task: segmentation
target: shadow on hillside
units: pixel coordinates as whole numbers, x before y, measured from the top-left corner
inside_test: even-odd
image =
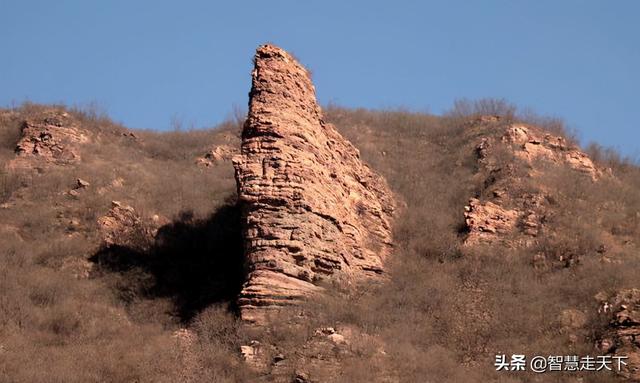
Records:
[[[217,210],[206,219],[196,219],[191,212],[184,212],[174,221],[160,228],[153,242],[143,250],[125,246],[114,246],[102,248],[91,257],[91,261],[97,264],[98,273],[105,275],[116,273],[119,279],[115,286],[121,299],[130,304],[138,296],[148,299],[160,297],[170,297],[175,303],[175,313],[183,322],[187,322],[207,306],[217,303],[228,303],[231,310],[235,310],[234,304],[244,279],[244,261],[239,212],[239,208],[234,204],[227,204]]]

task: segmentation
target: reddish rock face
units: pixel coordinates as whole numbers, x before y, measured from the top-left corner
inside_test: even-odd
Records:
[[[469,233],[467,240],[468,244],[483,242],[490,242],[493,237],[510,233],[513,230],[518,218],[518,211],[505,209],[495,203],[487,202],[483,204],[477,199],[473,198],[465,208],[465,223],[468,227]]]
[[[32,164],[31,159],[38,159],[46,163],[62,164],[74,162],[79,160],[79,155],[76,149],[77,144],[84,143],[90,140],[84,132],[78,128],[66,113],[61,113],[51,112],[48,116],[41,119],[25,121],[22,130],[22,138],[18,143],[16,149],[18,157],[11,162],[10,167],[28,167]]]
[[[381,273],[391,245],[391,216],[394,209],[392,194],[383,178],[372,171],[360,160],[358,150],[337,132],[333,126],[324,122],[308,72],[288,52],[271,45],[265,45],[258,48],[255,58],[248,115],[242,135],[241,155],[234,157],[239,198],[243,209],[245,248],[249,271],[239,302],[243,318],[250,321],[261,321],[269,309],[295,303],[309,294],[321,290],[316,283],[321,280],[351,281]]]
[[[499,120],[493,116],[483,116],[471,122],[471,126],[494,126],[500,136],[492,137],[483,137],[476,146],[479,172],[476,177],[491,191],[482,201],[476,198],[471,199],[464,212],[466,226],[468,233],[464,243],[471,245],[480,243],[489,244],[501,244],[509,246],[528,246],[535,243],[535,238],[543,228],[549,209],[546,202],[548,194],[554,194],[540,181],[540,176],[546,173],[545,166],[565,167],[590,177],[594,182],[605,175],[603,171],[595,166],[588,156],[577,148],[568,144],[564,138],[550,134],[537,127],[521,124],[502,125]],[[508,164],[498,158],[506,152],[512,154],[512,158]],[[530,181],[527,192],[523,186],[525,179]]]
[[[547,161],[556,165],[566,165],[575,170],[588,174],[591,178],[595,180],[602,174],[601,170],[597,168],[588,156],[577,148],[569,146],[564,138],[547,133],[545,133],[539,129],[521,124],[513,124],[506,132],[502,138],[502,142],[513,144],[516,155],[531,164],[536,160],[542,159]]]

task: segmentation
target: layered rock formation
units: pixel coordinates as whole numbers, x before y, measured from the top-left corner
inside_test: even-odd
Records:
[[[328,278],[339,281],[352,281],[381,273],[391,245],[391,218],[394,207],[392,195],[385,181],[360,160],[358,150],[338,133],[333,126],[324,122],[308,72],[288,52],[271,45],[260,46],[255,56],[248,116],[242,134],[241,154],[234,158],[239,199],[243,213],[245,248],[249,272],[239,300],[242,316],[247,321],[260,321],[271,308],[292,304],[320,289],[316,282]]]
[[[499,243],[510,246],[519,246],[532,244],[547,220],[549,190],[538,178],[547,173],[546,167],[565,167],[578,172],[595,181],[603,175],[603,171],[597,168],[588,156],[576,147],[569,145],[563,137],[552,135],[537,127],[521,124],[505,124],[496,116],[483,116],[471,123],[471,125],[496,132],[496,135],[482,138],[476,147],[479,171],[476,176],[478,183],[483,185],[485,197],[481,199],[473,198],[465,208],[465,220],[468,233],[466,240],[466,244],[491,243]]]
[[[18,143],[16,148],[17,158],[11,162],[10,167],[27,167],[33,164],[31,159],[37,159],[44,163],[61,164],[74,162],[80,159],[79,154],[76,148],[77,144],[84,143],[89,139],[83,130],[78,128],[74,122],[66,112],[51,111],[41,118],[33,119],[28,119],[23,123],[22,132],[22,137]]]
[[[584,173],[595,179],[603,173],[597,168],[588,156],[577,148],[569,145],[563,137],[553,135],[545,132],[537,128],[520,124],[514,124],[510,126],[502,137],[503,142],[514,145],[515,149],[515,154],[526,161],[530,165],[537,160],[544,160],[557,165],[562,164],[566,165],[576,170]]]
[[[469,231],[468,241],[473,241],[477,242],[484,241],[490,241],[495,236],[510,233],[514,228],[516,224],[518,216],[518,212],[511,209],[506,209],[490,201],[483,203],[474,197],[465,208],[465,222]]]

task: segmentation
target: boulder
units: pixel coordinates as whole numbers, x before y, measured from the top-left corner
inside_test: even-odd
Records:
[[[76,183],[76,187],[77,189],[81,189],[88,188],[90,185],[90,183],[80,178],[77,178]]]
[[[98,219],[98,228],[104,244],[106,247],[115,246],[124,246],[137,249],[142,249],[149,245],[153,240],[157,231],[157,227],[150,222],[143,220],[133,207],[117,201],[112,201],[112,207],[106,214]]]

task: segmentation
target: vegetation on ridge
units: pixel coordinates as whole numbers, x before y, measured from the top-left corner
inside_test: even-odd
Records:
[[[548,168],[543,177],[544,185],[554,192],[553,218],[535,248],[513,249],[497,246],[463,247],[464,208],[470,197],[482,196],[483,185],[475,183],[477,139],[495,134],[495,127],[517,120],[530,121],[558,134],[563,126],[556,120],[521,115],[504,101],[462,102],[445,116],[396,111],[353,110],[330,106],[324,114],[360,151],[363,159],[384,176],[406,206],[395,227],[396,250],[390,262],[390,279],[382,285],[361,287],[354,291],[336,290],[302,309],[316,314],[299,327],[276,326],[251,334],[236,322],[232,294],[239,281],[232,279],[243,256],[237,245],[238,228],[234,211],[235,185],[231,163],[224,159],[204,168],[195,162],[214,146],[238,146],[239,121],[230,121],[215,129],[165,132],[137,131],[132,137],[127,129],[98,114],[60,108],[92,136],[80,150],[83,161],[63,166],[44,167],[38,172],[5,168],[14,156],[22,121],[47,114],[52,108],[30,105],[0,113],[0,318],[0,380],[13,382],[164,381],[254,381],[255,377],[238,356],[239,347],[256,338],[277,342],[289,350],[300,349],[314,329],[323,326],[354,327],[364,334],[350,345],[352,353],[339,357],[342,381],[372,381],[381,376],[402,377],[401,381],[459,382],[464,381],[527,381],[528,375],[500,375],[493,370],[495,353],[590,355],[606,318],[598,315],[594,294],[634,286],[640,242],[640,167],[594,145],[586,150],[601,167],[610,168],[614,178],[593,182],[562,168]],[[126,202],[146,217],[157,215],[167,218],[165,242],[141,243],[134,252],[104,254],[95,220],[108,211],[113,200]],[[565,267],[535,267],[533,259],[539,252],[574,257],[579,261]],[[570,308],[585,314],[588,324],[580,329],[567,329],[559,316]],[[504,115],[498,125],[472,126],[469,121],[484,114]],[[198,336],[186,353],[176,331],[185,327]],[[607,236],[612,262],[601,261],[602,232]],[[77,195],[70,195],[78,177],[92,184]],[[585,381],[602,382],[615,378],[600,374],[584,374]],[[291,375],[305,366],[291,357]],[[544,381],[566,381],[566,375],[550,375]],[[380,357],[379,343],[384,345],[384,362],[371,364]],[[77,276],[88,266],[88,278]]]

